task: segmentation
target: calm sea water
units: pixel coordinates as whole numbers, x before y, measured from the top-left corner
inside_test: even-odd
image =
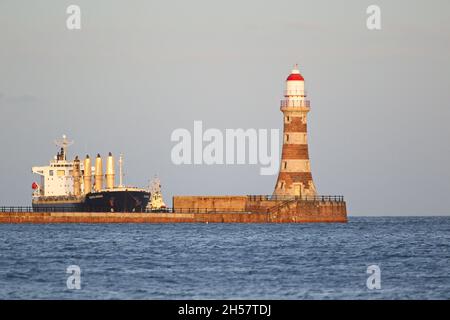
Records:
[[[269,225],[247,224],[123,224],[95,225],[77,224],[39,225],[0,225],[0,299],[241,299],[446,299],[450,299],[450,217],[383,218],[351,218],[348,224],[278,224]],[[78,265],[81,269],[81,290],[69,290],[66,285],[67,276],[66,268],[70,265]],[[369,290],[366,285],[368,265],[377,264],[381,270],[381,290]]]

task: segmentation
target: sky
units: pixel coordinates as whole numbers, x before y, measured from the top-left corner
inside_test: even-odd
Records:
[[[170,206],[172,195],[213,195],[272,194],[277,175],[260,176],[260,165],[175,165],[171,160],[171,133],[179,127],[193,131],[194,121],[202,120],[204,128],[233,129],[282,129],[282,114],[278,107],[284,91],[284,81],[295,63],[299,63],[311,104],[308,121],[309,149],[313,177],[319,194],[345,196],[349,215],[450,215],[450,26],[448,22],[450,2],[446,0],[424,1],[311,1],[211,0],[165,1],[0,0],[0,205],[31,205],[31,182],[38,180],[31,172],[31,166],[46,165],[57,151],[53,141],[65,134],[76,142],[69,150],[69,156],[102,153],[124,154],[125,183],[144,187],[156,173],[161,180],[163,195]],[[381,30],[368,30],[366,8],[373,3],[381,7]],[[67,30],[67,6],[75,4],[81,8],[81,30]]]

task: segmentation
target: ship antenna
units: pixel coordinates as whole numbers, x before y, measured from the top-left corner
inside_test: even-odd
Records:
[[[123,187],[123,154],[121,153],[119,157],[119,187]]]
[[[67,148],[73,144],[74,142],[67,139],[67,136],[64,134],[62,137],[62,139],[58,139],[54,141],[56,145],[62,148],[63,153],[61,156],[62,160],[66,160],[66,158]]]

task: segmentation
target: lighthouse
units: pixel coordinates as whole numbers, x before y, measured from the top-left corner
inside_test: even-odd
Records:
[[[310,109],[310,101],[306,99],[305,84],[304,79],[299,70],[298,65],[295,65],[289,76],[287,77],[284,98],[281,102],[280,109],[284,117],[283,142],[279,173],[274,192],[274,196],[298,196],[300,197],[316,195],[316,189],[312,178],[311,169],[308,151],[307,136],[307,115]]]

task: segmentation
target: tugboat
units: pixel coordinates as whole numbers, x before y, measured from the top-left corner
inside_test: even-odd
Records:
[[[149,187],[149,191],[151,195],[150,201],[149,201],[147,206],[146,211],[153,212],[166,212],[170,210],[167,208],[162,196],[161,189],[161,184],[160,180],[156,175],[151,181]]]
[[[33,182],[32,187],[33,191],[32,202],[33,211],[58,211],[81,212],[144,212],[150,199],[150,192],[145,189],[123,185],[123,158],[120,154],[119,163],[119,185],[115,187],[115,168],[113,155],[109,153],[106,163],[106,173],[103,177],[103,165],[101,156],[97,154],[94,167],[91,167],[91,160],[88,154],[82,164],[77,155],[73,161],[67,161],[67,148],[74,143],[64,135],[62,139],[54,141],[61,149],[48,166],[33,167],[32,172],[41,176],[40,183]]]

